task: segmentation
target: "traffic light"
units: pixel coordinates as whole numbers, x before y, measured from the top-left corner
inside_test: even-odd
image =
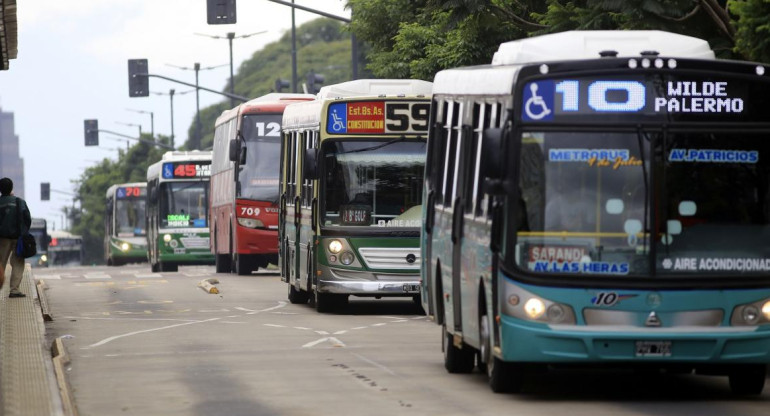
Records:
[[[319,92],[320,88],[323,83],[325,78],[322,74],[317,74],[312,71],[310,71],[307,76],[307,92],[311,94],[316,94]]]
[[[85,146],[99,146],[98,125],[98,120],[94,119],[88,119],[84,121],[84,126]]]
[[[50,200],[50,183],[41,183],[41,201],[46,201]]]
[[[145,97],[149,96],[148,59],[128,59],[128,66],[129,97]]]
[[[236,0],[207,0],[207,24],[232,24],[236,23]]]
[[[275,91],[280,93],[284,88],[288,88],[290,87],[290,83],[288,80],[284,80],[279,78],[275,81],[274,87]]]

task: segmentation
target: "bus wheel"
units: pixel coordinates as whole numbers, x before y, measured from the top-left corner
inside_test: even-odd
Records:
[[[761,394],[764,388],[767,373],[765,365],[756,364],[756,365],[737,366],[729,372],[729,383],[732,393],[740,395],[757,395]]]
[[[314,292],[314,302],[316,310],[321,313],[327,313],[333,311],[335,304],[335,299],[334,294],[325,293],[321,293],[316,289]]]
[[[288,300],[293,304],[303,304],[307,303],[309,298],[308,293],[296,289],[292,283],[288,283]]]
[[[230,273],[231,266],[230,263],[230,258],[228,254],[216,254],[215,261],[216,273]]]
[[[480,322],[480,334],[481,346],[479,354],[479,368],[487,373],[489,385],[492,391],[496,393],[504,393],[519,392],[522,386],[523,376],[522,371],[514,371],[514,366],[495,357],[492,351],[492,337],[489,320],[486,315],[482,315]]]
[[[151,263],[151,271],[154,273],[156,273],[160,271],[160,267],[158,263]]]
[[[457,348],[453,342],[453,335],[448,332],[445,324],[443,327],[443,341],[444,363],[446,370],[450,373],[470,373],[473,369],[475,365],[475,352],[468,345],[463,345],[463,348]]]
[[[236,255],[234,263],[234,272],[238,275],[250,275],[253,270],[251,266],[251,263],[248,258],[244,258],[244,256]]]
[[[177,272],[178,270],[178,265],[173,263],[167,263],[159,262],[159,268],[161,272]]]

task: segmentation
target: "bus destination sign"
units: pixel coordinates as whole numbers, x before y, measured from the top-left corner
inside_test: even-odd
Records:
[[[430,103],[426,101],[384,100],[377,101],[364,101],[336,102],[329,105],[327,119],[327,133],[334,134],[422,134],[427,133],[430,110]]]
[[[146,196],[146,187],[118,187],[115,194],[117,199],[125,199],[138,198],[142,198]]]
[[[770,85],[764,82],[752,83],[743,79],[707,77],[700,75],[670,74],[662,76],[627,76],[581,77],[532,81],[525,84],[522,92],[520,117],[525,122],[575,122],[579,123],[603,121],[621,121],[637,122],[646,120],[653,121],[664,119],[676,121],[718,121],[761,119],[760,109],[768,104],[765,97],[770,91]]]
[[[211,167],[209,161],[188,161],[186,162],[173,162],[163,163],[162,170],[162,175],[163,179],[178,179],[197,178],[210,177]]]

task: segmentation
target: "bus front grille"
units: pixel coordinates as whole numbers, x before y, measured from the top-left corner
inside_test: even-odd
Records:
[[[200,249],[209,248],[209,238],[195,237],[185,237],[180,239],[184,247],[190,249]]]
[[[358,250],[360,254],[369,269],[395,269],[420,270],[420,248],[391,248],[365,247]]]

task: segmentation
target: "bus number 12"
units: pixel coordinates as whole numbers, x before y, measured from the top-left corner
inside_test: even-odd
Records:
[[[263,137],[267,136],[268,137],[276,137],[280,136],[280,124],[276,122],[265,123],[263,122],[257,122],[256,125],[257,131],[257,135]],[[268,131],[266,132],[266,127]]]

